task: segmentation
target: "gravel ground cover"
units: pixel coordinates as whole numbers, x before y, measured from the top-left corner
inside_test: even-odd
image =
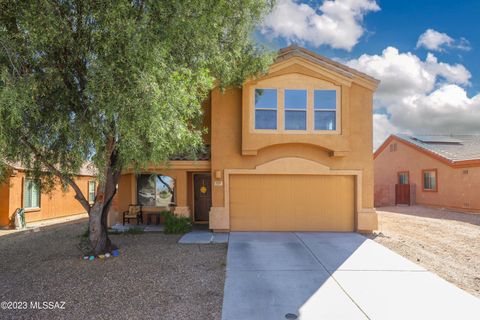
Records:
[[[380,232],[372,235],[374,240],[442,277],[452,283],[480,298],[480,214],[459,213],[441,209],[418,206],[390,207],[377,208]]]
[[[223,244],[195,245],[183,245],[177,244],[179,236],[156,233],[148,233],[132,235],[111,235],[112,241],[120,247],[120,257],[103,260],[85,261],[81,259],[81,253],[77,248],[80,238],[86,227],[86,221],[82,221],[43,228],[40,232],[17,233],[0,237],[0,301],[27,302],[28,306],[26,310],[0,310],[0,319],[181,319],[220,319],[223,294],[227,245]],[[59,302],[56,309],[39,309],[30,302]],[[64,309],[58,309],[64,301]]]

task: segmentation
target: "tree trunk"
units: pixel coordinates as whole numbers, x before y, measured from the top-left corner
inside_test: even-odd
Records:
[[[108,168],[106,177],[104,182],[100,183],[98,190],[98,193],[95,199],[95,202],[89,211],[89,237],[92,253],[94,255],[104,254],[117,248],[111,242],[108,236],[108,215],[113,198],[116,193],[117,184],[120,176],[120,171],[112,168]]]
[[[112,250],[110,241],[108,236],[107,229],[102,223],[102,214],[104,210],[103,205],[98,205],[91,208],[90,212],[89,223],[89,237],[92,253],[94,255],[104,254]]]

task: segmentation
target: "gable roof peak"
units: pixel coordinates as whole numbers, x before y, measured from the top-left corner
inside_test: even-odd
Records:
[[[276,62],[279,62],[295,56],[303,58],[312,62],[320,65],[345,76],[352,79],[359,78],[371,84],[375,88],[379,85],[380,81],[371,76],[331,59],[307,49],[299,46],[295,44],[290,45],[290,46],[280,49],[277,57]]]

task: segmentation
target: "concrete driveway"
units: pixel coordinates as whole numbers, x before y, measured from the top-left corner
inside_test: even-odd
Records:
[[[480,300],[386,248],[356,233],[235,233],[230,233],[227,261],[227,269],[222,316],[222,320],[266,320],[297,319],[308,320],[331,319],[379,319],[383,320],[398,319],[480,319]]]

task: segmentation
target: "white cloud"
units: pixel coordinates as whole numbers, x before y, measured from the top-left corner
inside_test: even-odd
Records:
[[[449,36],[445,33],[441,33],[436,31],[432,29],[427,29],[424,33],[420,35],[417,44],[417,48],[424,47],[430,50],[442,50],[442,45],[452,45],[454,39]]]
[[[373,136],[373,144],[375,149],[382,144],[387,137],[392,134],[398,133],[401,131],[397,127],[392,124],[386,114],[373,114],[373,125],[374,129]]]
[[[432,133],[448,134],[475,133],[480,133],[480,93],[470,99],[463,87],[453,84],[445,84],[430,93],[404,98],[401,103],[393,104],[389,109],[391,116],[391,120],[396,127],[408,129],[415,132],[427,134]]]
[[[270,15],[266,17],[260,29],[261,33],[272,38],[279,37],[286,39],[289,42],[296,42],[308,44],[317,47],[324,45],[332,46],[332,48],[343,49],[350,51],[358,42],[365,30],[362,25],[363,17],[368,13],[380,10],[375,0],[326,0],[319,8],[314,8],[304,3],[300,3],[295,0],[279,0],[276,7]]]
[[[374,147],[376,148],[389,134],[398,132],[423,133],[480,133],[480,93],[469,98],[464,87],[469,85],[471,74],[463,65],[440,62],[432,53],[424,60],[409,52],[401,53],[395,47],[388,47],[379,55],[363,55],[358,58],[346,62],[349,66],[367,73],[382,81],[375,95],[374,108],[387,110],[388,115],[378,114],[374,116]]]
[[[346,62],[349,66],[362,71],[381,80],[379,89],[376,93],[376,97],[386,106],[397,101],[400,98],[408,97],[414,95],[429,92],[435,88],[442,77],[446,82],[463,85],[468,85],[471,74],[462,64],[450,64],[439,62],[433,54],[429,54],[424,62],[417,56],[409,52],[405,53],[400,53],[395,47],[388,47],[382,51],[382,55],[369,55],[365,54],[356,59],[351,60]]]
[[[469,42],[465,38],[461,38],[461,39],[457,41],[452,38],[448,34],[439,32],[433,29],[428,29],[422,34],[421,34],[417,42],[417,48],[423,47],[430,50],[435,51],[443,51],[445,47],[451,47],[463,50],[470,50]]]

